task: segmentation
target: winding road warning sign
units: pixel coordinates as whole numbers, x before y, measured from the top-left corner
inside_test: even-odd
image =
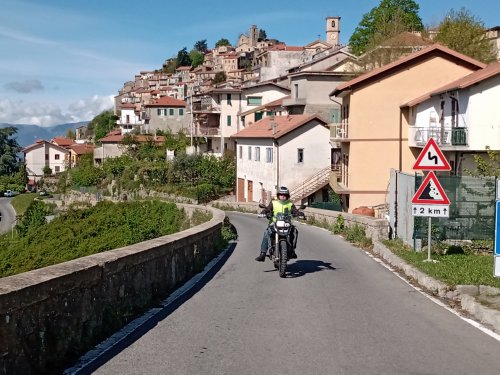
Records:
[[[448,171],[452,169],[449,163],[446,159],[442,152],[433,138],[429,138],[427,143],[419,155],[412,169],[419,170],[433,170]]]

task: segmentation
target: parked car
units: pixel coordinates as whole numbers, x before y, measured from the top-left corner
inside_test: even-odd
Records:
[[[4,196],[7,197],[12,197],[14,195],[12,191],[11,190],[7,190],[4,192]]]

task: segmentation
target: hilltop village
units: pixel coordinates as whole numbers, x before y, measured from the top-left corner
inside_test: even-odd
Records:
[[[123,153],[120,143],[129,132],[140,140],[166,133],[176,134],[181,132],[192,139],[188,153],[207,153],[220,156],[231,151],[237,159],[237,181],[234,198],[238,201],[268,201],[278,186],[285,185],[291,189],[293,201],[306,202],[325,201],[329,188],[341,197],[342,209],[349,212],[358,207],[381,207],[386,205],[391,169],[413,174],[412,165],[430,137],[435,140],[452,166],[451,174],[459,175],[473,163],[473,155],[485,152],[486,148],[500,151],[500,118],[491,105],[500,94],[500,63],[487,65],[439,44],[419,33],[405,32],[371,52],[371,58],[352,54],[348,46],[339,43],[341,17],[332,16],[325,19],[325,38],[312,41],[304,46],[290,46],[277,40],[264,38],[256,24],[250,27],[248,33],[240,35],[235,46],[220,45],[205,52],[202,64],[196,67],[178,66],[172,74],[166,72],[171,60],[167,60],[159,70],[140,72],[123,84],[115,98],[115,113],[119,118],[116,129],[100,140],[101,146],[92,149],[96,165]],[[498,48],[500,27],[488,29],[490,39]],[[77,141],[85,140],[85,127],[77,129]]]

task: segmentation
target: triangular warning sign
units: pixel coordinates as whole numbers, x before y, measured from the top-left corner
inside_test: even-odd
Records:
[[[445,192],[433,171],[430,171],[424,179],[421,185],[413,197],[411,203],[416,204],[426,204],[445,205],[449,205],[450,202]]]
[[[441,151],[433,138],[429,138],[427,143],[419,155],[412,169],[419,170],[436,170],[447,171],[451,170],[451,167]]]

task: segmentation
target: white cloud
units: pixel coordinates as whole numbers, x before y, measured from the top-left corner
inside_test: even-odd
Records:
[[[68,105],[67,109],[63,110],[58,105],[43,103],[27,103],[21,100],[15,101],[8,99],[0,99],[0,123],[25,124],[32,124],[42,126],[51,126],[60,124],[92,120],[97,115],[103,111],[108,110],[113,108],[114,103],[112,95],[104,96],[95,95],[89,98],[82,99]]]

